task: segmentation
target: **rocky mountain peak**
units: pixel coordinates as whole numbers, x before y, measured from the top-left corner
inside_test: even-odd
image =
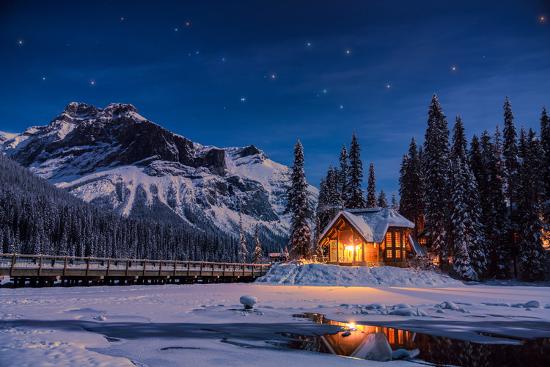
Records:
[[[65,107],[64,112],[68,115],[75,118],[85,116],[95,115],[100,111],[94,106],[86,103],[78,102],[71,102]]]

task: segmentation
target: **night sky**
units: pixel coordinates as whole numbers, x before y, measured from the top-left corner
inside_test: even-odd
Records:
[[[542,105],[550,106],[550,1],[282,1],[16,1],[0,0],[0,130],[19,132],[31,125],[45,125],[71,101],[87,102],[102,107],[111,102],[133,103],[142,115],[199,143],[221,146],[257,145],[276,161],[291,164],[293,143],[300,137],[305,147],[307,178],[316,186],[330,163],[336,163],[341,146],[349,143],[352,131],[359,135],[365,169],[372,160],[377,170],[378,187],[396,193],[400,159],[413,135],[423,141],[428,103],[433,92],[438,94],[451,123],[457,113],[463,116],[468,135],[490,129],[502,121],[502,104],[505,96],[510,96],[518,125],[537,127]]]

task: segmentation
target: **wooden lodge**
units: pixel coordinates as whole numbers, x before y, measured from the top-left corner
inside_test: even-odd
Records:
[[[390,265],[402,267],[407,266],[407,259],[415,255],[425,255],[423,248],[416,243],[411,235],[414,224],[393,209],[385,208],[370,208],[368,209],[346,209],[339,212],[320,235],[320,244],[323,249],[323,254],[326,261],[331,264],[346,265],[362,265],[366,266],[381,265]]]

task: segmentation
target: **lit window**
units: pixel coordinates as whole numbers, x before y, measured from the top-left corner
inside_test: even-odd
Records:
[[[386,258],[393,258],[393,254],[391,249],[387,249],[386,252]]]

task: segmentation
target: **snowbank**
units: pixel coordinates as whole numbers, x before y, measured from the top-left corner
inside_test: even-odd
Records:
[[[264,283],[294,285],[342,286],[403,286],[426,287],[453,286],[461,286],[463,283],[446,275],[432,271],[386,266],[375,267],[357,266],[344,266],[321,264],[297,264],[292,263],[288,264],[274,264],[266,275],[258,279],[257,282]]]

